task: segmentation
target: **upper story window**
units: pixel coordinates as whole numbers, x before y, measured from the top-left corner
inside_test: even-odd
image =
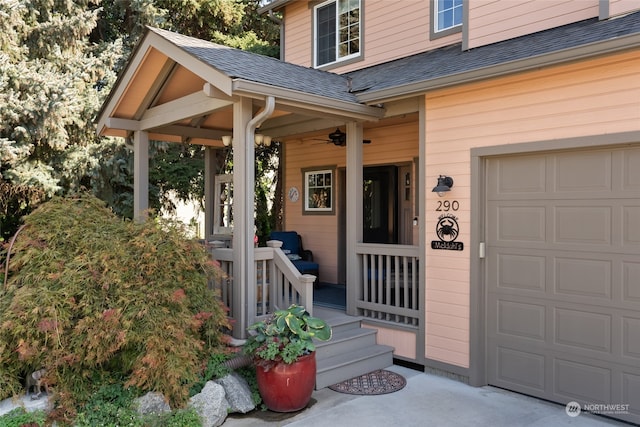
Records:
[[[314,63],[317,67],[360,56],[361,48],[361,7],[360,0],[335,0],[320,4],[314,8],[315,30],[315,47]]]
[[[460,33],[462,30],[463,20],[464,0],[431,0],[431,11],[430,15],[431,19],[430,36],[431,40],[447,36],[456,33]]]

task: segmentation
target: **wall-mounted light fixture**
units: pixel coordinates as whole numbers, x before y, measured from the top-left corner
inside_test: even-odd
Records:
[[[432,192],[436,192],[440,197],[444,196],[446,192],[450,191],[453,186],[454,182],[452,178],[448,176],[440,175],[437,180],[437,184],[432,190]]]
[[[228,147],[232,145],[232,136],[230,135],[223,135],[222,138],[223,145],[226,147]]]

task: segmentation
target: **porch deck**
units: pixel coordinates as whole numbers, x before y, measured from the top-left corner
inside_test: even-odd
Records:
[[[321,282],[314,287],[313,295],[314,313],[318,307],[345,311],[346,307],[346,286],[332,283]]]
[[[324,318],[332,327],[333,335],[331,341],[318,343],[316,388],[321,388],[392,365],[394,348],[378,344],[378,328],[370,326],[373,322],[387,329],[399,329],[414,335],[420,326],[419,303],[418,257],[417,248],[412,246],[369,244],[357,244],[358,264],[353,271],[355,277],[350,285],[320,284],[314,288],[315,275],[301,275],[279,247],[274,246],[254,248],[251,259],[246,265],[255,267],[248,271],[235,268],[239,263],[233,248],[211,247],[212,256],[220,265],[225,274],[211,283],[211,287],[219,290],[222,299],[229,309],[229,316],[233,321],[233,335],[237,338],[246,338],[246,328],[255,321],[265,319],[275,310],[295,304],[306,306],[313,316]],[[370,327],[361,327],[365,321]],[[344,310],[346,305],[349,315]]]

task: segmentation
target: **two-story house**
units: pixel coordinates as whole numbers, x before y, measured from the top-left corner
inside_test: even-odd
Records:
[[[474,385],[491,384],[553,401],[629,405],[628,411],[613,416],[640,423],[640,4],[634,0],[567,1],[359,0],[300,1],[274,0],[261,13],[279,13],[282,29],[281,62],[157,29],[148,29],[98,118],[98,134],[133,137],[136,162],[136,213],[147,207],[148,139],[207,145],[207,233],[212,236],[229,235],[233,283],[226,296],[241,329],[261,312],[250,302],[260,298],[255,281],[276,256],[253,246],[253,166],[255,143],[275,139],[282,142],[286,229],[297,231],[318,262],[320,281],[346,286],[346,311],[377,332],[377,341],[394,347],[394,358],[460,376]],[[215,152],[233,146],[234,176],[216,176]]]

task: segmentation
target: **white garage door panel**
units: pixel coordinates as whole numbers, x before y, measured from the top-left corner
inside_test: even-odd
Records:
[[[631,404],[630,414],[613,415],[628,421],[640,422],[640,147],[622,149],[592,149],[582,151],[499,157],[487,160],[486,197],[487,292],[486,325],[488,372],[490,383],[517,391],[564,403],[575,400],[583,404]]]

